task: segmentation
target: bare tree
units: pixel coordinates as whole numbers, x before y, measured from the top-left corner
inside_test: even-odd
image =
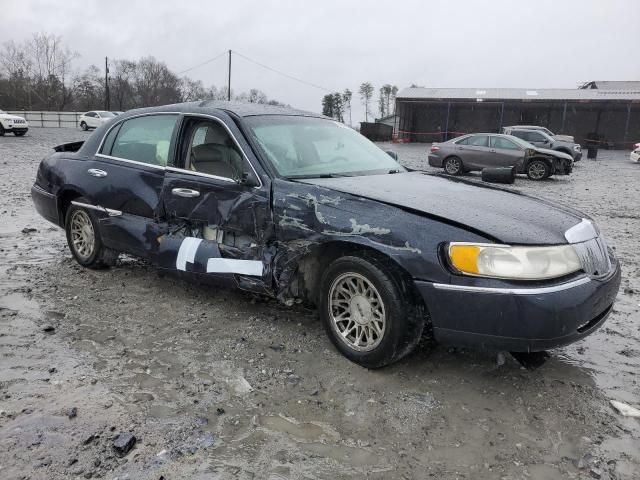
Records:
[[[352,92],[347,88],[348,89],[345,89],[342,95],[343,101],[345,108],[348,108],[349,112],[349,126],[352,126],[351,105],[352,96]]]
[[[370,111],[370,103],[373,95],[374,89],[373,85],[369,82],[365,82],[360,85],[359,89],[359,93],[362,103],[365,108],[365,122],[368,122],[368,118]]]
[[[51,34],[39,33],[23,43],[7,42],[0,49],[0,98],[3,108],[11,109],[50,110],[80,109],[85,110],[100,108],[106,95],[105,80],[100,70],[93,65],[81,72],[74,73],[72,69],[74,60],[79,56],[62,45],[60,37]],[[110,94],[114,107],[120,110],[203,99],[227,99],[227,88],[204,87],[203,83],[186,77],[180,78],[163,62],[150,56],[136,61],[122,59],[113,61],[110,76]],[[257,103],[282,104],[274,100],[269,100],[265,93],[255,88],[246,93],[231,96],[236,100]]]

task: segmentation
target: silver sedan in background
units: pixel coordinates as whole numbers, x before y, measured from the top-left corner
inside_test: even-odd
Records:
[[[543,180],[555,174],[564,175],[571,173],[573,165],[573,160],[571,156],[565,153],[538,147],[511,135],[483,133],[460,136],[442,143],[433,143],[428,156],[429,166],[444,168],[445,172],[451,175],[459,175],[471,171],[480,171],[485,168],[506,167],[516,167],[516,173],[523,173],[533,180]]]

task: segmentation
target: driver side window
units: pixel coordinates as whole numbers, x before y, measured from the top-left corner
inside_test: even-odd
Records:
[[[185,169],[214,176],[240,181],[242,177],[243,167],[243,159],[242,154],[232,137],[220,123],[214,121],[194,119],[188,129],[186,150]]]

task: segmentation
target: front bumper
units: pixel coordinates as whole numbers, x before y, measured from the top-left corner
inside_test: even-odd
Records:
[[[7,133],[12,133],[16,132],[21,133],[25,133],[28,131],[28,127],[23,124],[18,124],[20,125],[15,125],[4,127],[4,131]]]
[[[36,184],[34,184],[31,189],[31,195],[37,212],[47,220],[57,225],[61,226],[61,220],[59,216],[57,196],[44,190],[43,188]]]
[[[575,153],[573,159],[574,157],[574,162],[580,161],[582,158],[582,151],[578,151],[580,152],[573,152]]]
[[[621,273],[618,261],[612,258],[612,269],[608,276],[602,279],[592,279],[585,276],[566,283],[534,288],[500,288],[444,284],[416,281],[417,286],[429,310],[435,339],[442,343],[491,350],[526,352],[546,350],[575,342],[597,330],[604,322],[611,311],[620,285]]]

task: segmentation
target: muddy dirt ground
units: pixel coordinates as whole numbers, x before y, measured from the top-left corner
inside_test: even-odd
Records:
[[[399,478],[474,479],[640,478],[640,420],[621,416],[609,406],[610,399],[640,405],[640,263],[638,255],[640,165],[629,163],[626,152],[601,151],[597,161],[582,160],[572,174],[536,184],[520,177],[513,188],[570,204],[594,216],[623,264],[623,281],[614,312],[601,330],[580,343],[553,351],[546,365],[529,372],[507,355],[504,365],[497,364],[495,355],[423,344],[414,355],[389,368],[370,372],[347,361],[331,347],[313,311],[283,307],[270,300],[160,276],[150,267],[135,258],[121,257],[117,267],[101,271],[83,270],[70,257],[62,230],[42,220],[33,209],[29,192],[39,161],[55,144],[86,138],[86,133],[65,129],[32,129],[26,137],[0,137],[0,323],[0,479],[116,478],[121,479],[384,479]],[[427,170],[425,145],[393,145],[404,164]],[[115,436],[130,433],[136,437],[135,448],[121,458],[112,446]]]

